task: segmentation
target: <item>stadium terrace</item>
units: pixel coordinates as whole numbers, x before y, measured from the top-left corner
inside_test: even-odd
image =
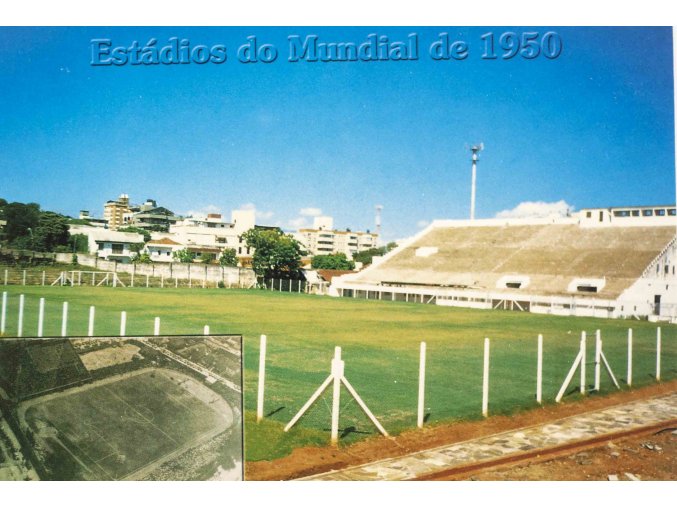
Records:
[[[401,301],[485,309],[500,309],[562,315],[644,319],[677,322],[677,280],[676,209],[673,205],[586,209],[567,217],[529,219],[436,220],[425,229],[361,272],[334,278],[331,290],[332,296]]]

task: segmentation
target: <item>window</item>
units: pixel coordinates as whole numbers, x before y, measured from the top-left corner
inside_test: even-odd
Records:
[[[114,243],[111,245],[112,253],[115,254],[122,254],[124,250],[124,244]]]
[[[603,220],[603,211],[599,211],[599,222],[602,222]]]
[[[586,216],[587,218],[591,218],[591,214],[592,215],[590,211],[588,211],[587,213],[586,211]]]
[[[507,282],[506,285],[507,288],[518,289],[521,287],[522,283],[520,282]]]
[[[104,243],[99,243],[98,246],[98,250],[104,250]]]
[[[677,209],[673,208],[669,209],[668,210],[668,215],[671,216],[676,216],[677,214]]]
[[[665,216],[665,209],[655,209],[654,212],[655,216]]]
[[[642,215],[645,216],[653,216],[653,211],[654,210],[646,209],[642,211]]]
[[[631,213],[633,217],[638,217],[640,215],[639,210],[632,210],[632,212]]]
[[[589,285],[578,285],[577,287],[577,291],[582,292],[596,293],[598,291],[597,286]]]

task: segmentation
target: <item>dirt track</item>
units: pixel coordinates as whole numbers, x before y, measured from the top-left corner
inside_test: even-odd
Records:
[[[555,420],[635,400],[677,391],[677,380],[628,392],[622,392],[602,397],[592,396],[585,401],[550,406],[516,414],[512,416],[495,416],[482,421],[467,422],[444,425],[409,431],[390,439],[375,437],[344,448],[334,449],[329,447],[296,449],[291,455],[271,462],[247,462],[246,467],[246,480],[285,480],[347,467],[390,457],[405,455],[416,451]],[[494,480],[594,480],[607,479],[606,475],[617,472],[604,473],[601,454],[595,475],[585,473],[576,460],[571,461],[574,470],[569,470],[567,466],[557,464],[561,458],[537,465],[522,465],[511,467],[516,475],[491,475],[491,471],[472,478]],[[641,474],[656,479],[675,479],[677,475],[674,464],[676,450],[669,437],[662,435],[660,447],[663,452],[638,453],[638,464],[634,467],[636,475],[641,460]],[[642,443],[653,440],[647,437],[637,437]],[[635,455],[629,450],[630,461]],[[634,445],[634,440],[630,439],[630,446]],[[585,463],[591,460],[584,458]]]

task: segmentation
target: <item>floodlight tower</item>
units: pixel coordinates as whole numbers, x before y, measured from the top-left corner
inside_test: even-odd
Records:
[[[375,220],[377,239],[377,243],[379,243],[381,238],[381,212],[384,206],[379,204],[375,206],[376,215],[375,216]]]
[[[474,220],[475,208],[476,179],[476,171],[477,163],[479,159],[479,152],[483,150],[484,146],[482,142],[469,148],[472,153],[472,171],[471,194],[470,217],[471,220]]]

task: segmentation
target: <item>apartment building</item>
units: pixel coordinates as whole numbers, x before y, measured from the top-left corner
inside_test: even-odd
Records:
[[[301,242],[310,255],[322,255],[338,253],[343,253],[350,259],[358,252],[377,247],[378,235],[370,232],[355,231],[347,230],[343,231],[334,229],[332,217],[324,216],[319,217],[315,217],[313,227],[301,229],[295,235],[296,239]]]

